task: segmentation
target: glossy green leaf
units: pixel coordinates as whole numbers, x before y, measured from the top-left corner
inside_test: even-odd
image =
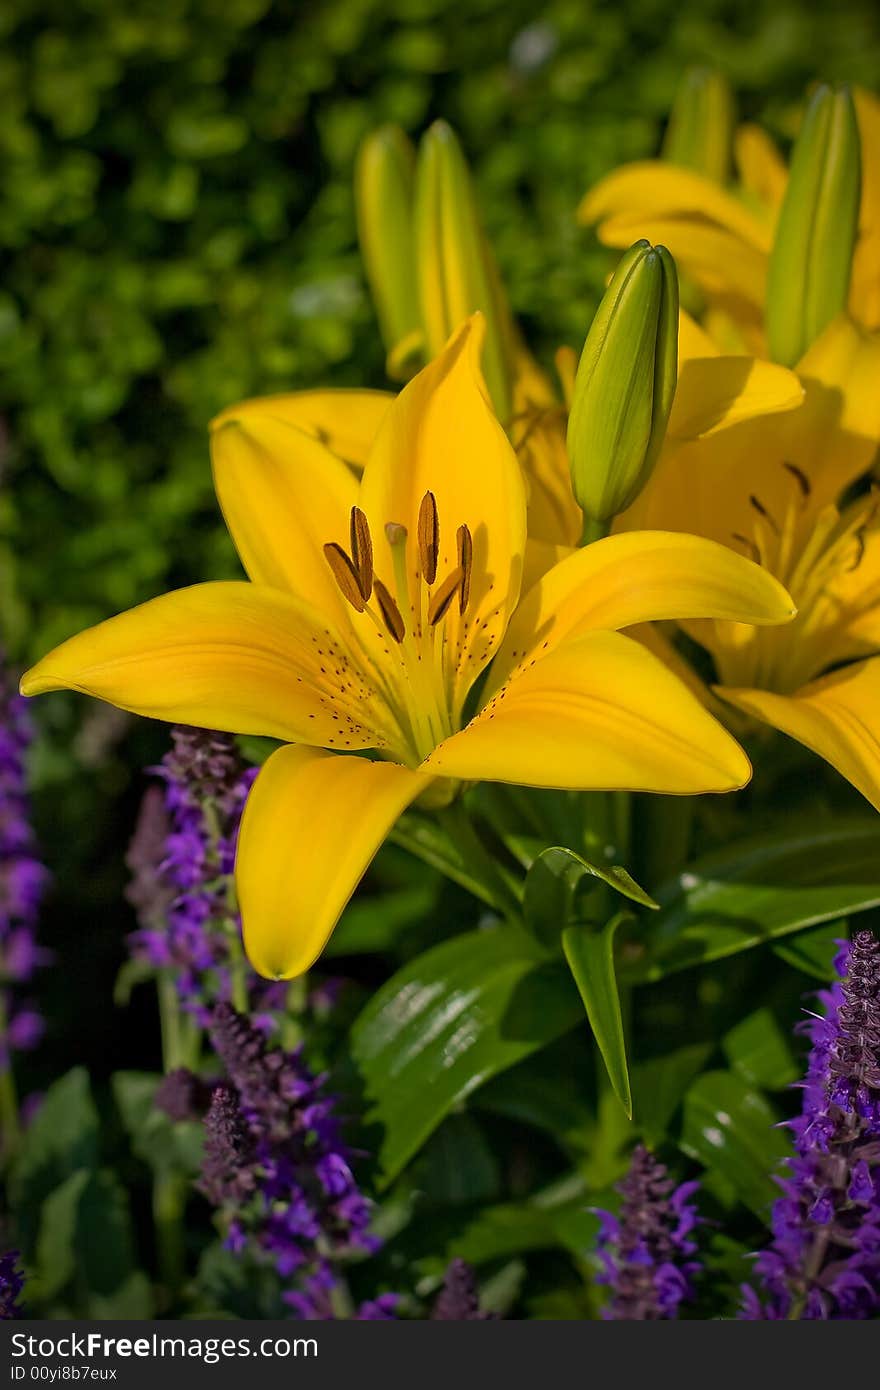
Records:
[[[780,1192],[773,1176],[779,1174],[781,1160],[792,1152],[785,1131],[778,1127],[778,1116],[761,1093],[749,1086],[742,1078],[731,1072],[719,1070],[705,1073],[691,1085],[685,1098],[680,1145],[685,1152],[718,1174],[731,1193],[763,1220],[767,1219],[771,1203]]]
[[[764,1007],[753,1012],[739,1021],[722,1039],[722,1047],[732,1067],[747,1083],[772,1090],[786,1087],[798,1078],[800,1070],[796,1062],[787,1036],[769,1008]]]
[[[628,958],[624,977],[631,982],[655,981],[682,969],[718,960],[847,914],[863,911],[880,904],[880,826],[875,818],[863,818],[741,841],[695,862],[657,893],[661,911],[646,924],[644,955]]]
[[[367,1118],[382,1124],[384,1131],[379,1152],[385,1183],[400,1172],[448,1112],[486,1081],[575,1026],[581,1014],[580,1003],[565,970],[545,960],[530,935],[506,925],[461,935],[421,955],[395,974],[375,995],[356,1021],[352,1033],[352,1052],[363,1078],[370,1109]]]
[[[526,875],[523,898],[523,910],[527,923],[541,935],[557,939],[563,927],[569,923],[574,913],[577,893],[586,880],[599,880],[630,900],[650,908],[656,908],[657,904],[632,878],[624,868],[616,865],[604,866],[588,860],[571,850],[560,846],[552,846],[540,852]]]
[[[563,950],[579,991],[612,1085],[628,1116],[632,1118],[632,1098],[626,1053],[626,1047],[614,956],[614,939],[618,925],[629,916],[621,912],[599,930],[585,926],[567,927],[562,935]]]

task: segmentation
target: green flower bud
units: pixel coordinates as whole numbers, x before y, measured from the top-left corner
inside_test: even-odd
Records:
[[[389,356],[389,369],[392,375],[404,380],[408,374],[407,365],[421,345],[420,319],[413,235],[413,207],[415,168],[415,150],[405,133],[396,125],[387,125],[368,135],[359,149],[355,173],[355,197],[359,240],[367,277],[379,320],[381,334]]]
[[[459,326],[473,312],[481,310],[486,318],[486,337],[481,364],[498,417],[506,421],[510,416],[514,349],[514,328],[498,272],[482,229],[469,170],[455,134],[445,122],[436,121],[425,134],[420,145],[416,177],[415,210],[416,260],[422,324],[428,357],[436,355]]]
[[[734,100],[728,81],[719,72],[706,68],[692,68],[685,73],[679,85],[671,112],[662,148],[662,156],[667,162],[693,169],[722,185],[729,181],[735,117]]]
[[[629,506],[648,480],[662,445],[677,383],[678,288],[675,264],[666,247],[653,247],[645,240],[636,243],[621,259],[586,337],[577,372],[567,437],[574,492],[588,519],[605,523]]]
[[[770,357],[786,366],[794,366],[831,320],[846,306],[858,221],[861,181],[859,132],[853,100],[847,87],[836,91],[822,85],[810,100],[793,153],[787,190],[780,213],[768,270],[766,320]]]

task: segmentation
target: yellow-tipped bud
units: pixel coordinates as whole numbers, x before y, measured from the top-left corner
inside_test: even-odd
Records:
[[[735,116],[734,98],[728,82],[720,72],[706,68],[693,68],[686,71],[679,84],[662,147],[662,156],[668,162],[693,169],[720,184],[726,183],[730,174]]]
[[[586,516],[603,524],[630,505],[646,482],[662,446],[677,381],[678,288],[675,264],[666,247],[653,247],[645,240],[636,243],[621,259],[587,335],[576,375],[567,439],[574,492]]]
[[[366,274],[375,305],[392,375],[405,379],[408,374],[407,365],[421,341],[413,230],[413,209],[415,166],[415,150],[405,133],[396,125],[386,125],[368,135],[359,149],[355,173],[355,193],[358,233]]]
[[[809,103],[792,156],[788,185],[780,213],[768,270],[766,323],[769,351],[774,360],[786,366],[794,366],[835,315],[846,307],[858,221],[861,181],[859,132],[853,99],[847,87],[836,91],[821,85]]]
[[[460,324],[472,313],[480,309],[486,318],[486,335],[481,364],[497,414],[504,421],[510,416],[514,345],[513,324],[492,255],[481,226],[469,170],[455,134],[445,122],[436,121],[425,134],[420,145],[416,176],[415,211],[415,243],[422,325],[428,357],[436,356]]]

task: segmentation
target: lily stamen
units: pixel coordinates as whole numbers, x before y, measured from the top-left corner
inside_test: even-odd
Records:
[[[384,624],[389,634],[396,643],[402,644],[406,634],[405,624],[399,608],[395,600],[382,581],[377,578],[374,581],[374,590]]]
[[[345,598],[357,612],[363,612],[366,605],[366,598],[361,589],[361,577],[355,565],[339,543],[332,542],[324,545],[323,552],[337,585]]]
[[[421,572],[428,585],[432,585],[436,579],[439,551],[439,521],[436,500],[433,493],[428,491],[423,498],[420,507],[418,519],[418,543]]]
[[[369,525],[365,514],[359,507],[353,506],[351,510],[350,525],[350,536],[351,554],[354,568],[358,576],[360,590],[365,602],[371,597],[373,582],[373,549]]]
[[[449,573],[432,597],[428,609],[428,624],[433,627],[440,622],[447,612],[456,594],[461,594],[465,579],[465,570],[459,565]]]

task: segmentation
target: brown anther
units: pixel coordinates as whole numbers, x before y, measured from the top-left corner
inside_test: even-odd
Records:
[[[432,586],[436,578],[439,547],[439,521],[436,500],[433,493],[428,491],[424,496],[420,505],[418,520],[418,536],[419,558],[422,573],[427,583]]]
[[[462,615],[465,611],[469,601],[473,560],[473,540],[468,526],[464,524],[458,527],[457,534],[458,563],[463,575],[459,591],[459,610]]]
[[[751,555],[752,559],[756,562],[760,562],[760,550],[753,540],[739,533],[732,533],[732,538],[744,545]]]
[[[354,568],[358,576],[359,586],[365,602],[371,597],[373,582],[373,554],[372,541],[368,522],[365,514],[359,507],[353,506],[351,510],[350,525],[351,554]]]
[[[804,471],[800,467],[789,461],[784,461],[783,466],[795,479],[800,489],[802,497],[805,501],[811,494],[812,489],[809,479]]]
[[[460,564],[450,572],[432,596],[428,609],[428,623],[433,626],[437,624],[444,616],[448,610],[453,599],[460,590],[464,577],[464,572]]]
[[[324,554],[339,588],[346,599],[359,613],[364,611],[366,601],[361,591],[359,575],[351,560],[341,546],[334,542],[325,544],[323,548]]]
[[[381,580],[375,578],[373,587],[383,620],[389,634],[397,644],[402,643],[405,635],[405,625],[399,609],[397,603]]]

